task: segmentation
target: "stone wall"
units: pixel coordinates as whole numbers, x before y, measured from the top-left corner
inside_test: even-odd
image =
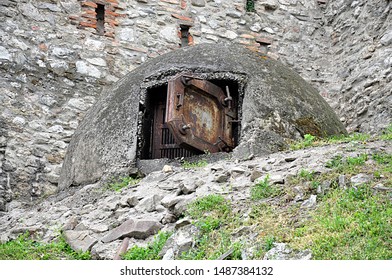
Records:
[[[4,202],[12,196],[29,198],[52,193],[56,191],[59,172],[69,140],[78,124],[104,87],[111,84],[148,59],[178,48],[185,43],[191,44],[222,42],[243,44],[255,51],[263,52],[296,70],[302,77],[311,82],[338,112],[352,130],[376,131],[386,126],[391,120],[391,28],[390,1],[382,0],[368,1],[256,0],[254,12],[246,12],[246,0],[93,0],[89,1],[67,0],[2,0],[0,6],[0,209],[4,209]],[[97,17],[97,5],[105,7],[103,30]],[[189,35],[184,35],[188,27]]]

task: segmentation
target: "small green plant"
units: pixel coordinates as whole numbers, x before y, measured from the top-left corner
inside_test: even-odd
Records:
[[[249,12],[255,12],[255,4],[254,0],[247,0],[246,3],[246,11]]]
[[[251,199],[254,200],[258,200],[266,198],[276,197],[282,193],[281,189],[276,186],[269,183],[269,176],[268,174],[265,178],[251,188]]]
[[[200,168],[205,167],[209,164],[208,163],[206,160],[199,160],[201,161],[193,162],[184,161],[182,165],[184,167],[182,168],[189,169]]]
[[[305,133],[304,138],[302,141],[296,142],[290,145],[290,148],[293,150],[297,150],[306,148],[311,146],[315,143],[316,137],[310,134],[306,134]]]
[[[298,175],[301,179],[308,181],[309,181],[313,180],[315,176],[314,172],[306,170],[307,169],[301,169]]]
[[[330,137],[326,139],[327,142],[331,144],[340,143],[345,143],[354,141],[359,142],[364,142],[368,141],[371,137],[369,134],[363,133],[351,133],[353,134],[345,135],[335,135]]]
[[[231,238],[233,229],[232,227],[236,228],[237,224],[239,223],[239,219],[232,211],[230,203],[223,197],[219,195],[215,195],[211,194],[193,201],[188,207],[186,214],[195,220],[195,226],[199,229],[199,233],[196,237],[195,247],[182,255],[181,259],[193,260],[208,259],[217,259],[223,254],[232,249],[233,251],[228,258],[231,259],[241,259],[241,244],[237,242],[233,242]]]
[[[276,241],[274,236],[267,236],[264,241],[265,242],[263,248],[265,252],[266,250],[266,252],[270,250],[274,247],[274,242]]]
[[[222,214],[226,213],[230,210],[230,206],[226,201],[223,196],[219,195],[211,194],[206,196],[205,196],[194,201],[189,205],[188,206],[187,210],[187,214],[191,217],[196,219],[202,217],[206,212],[217,211]]]
[[[149,243],[146,247],[143,247],[135,246],[129,249],[122,257],[123,260],[160,260],[161,258],[159,255],[162,249],[166,242],[172,234],[171,232],[164,232],[160,231],[155,237],[153,241]]]
[[[127,176],[123,177],[122,177],[116,180],[113,180],[113,182],[108,184],[107,187],[107,189],[114,191],[121,191],[124,187],[135,185],[139,183],[141,179],[139,178],[134,178]]]
[[[91,259],[89,252],[76,252],[70,248],[62,236],[59,236],[58,240],[54,242],[50,243],[43,243],[32,239],[28,232],[21,235],[16,239],[0,245],[0,260],[86,260]]]
[[[346,157],[345,159],[340,155],[334,156],[331,160],[326,163],[326,167],[336,170],[337,172],[346,173],[353,173],[357,171],[360,171],[359,167],[364,165],[368,158],[368,154],[362,154],[357,157]]]
[[[392,122],[382,133],[380,137],[383,140],[392,140]]]

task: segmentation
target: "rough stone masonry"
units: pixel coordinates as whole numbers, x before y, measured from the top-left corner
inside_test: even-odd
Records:
[[[80,121],[104,88],[121,78],[128,72],[151,58],[178,48],[184,38],[190,44],[227,42],[242,44],[266,54],[296,70],[304,79],[313,84],[336,111],[350,131],[362,131],[373,132],[381,130],[391,122],[392,39],[391,1],[382,0],[368,1],[362,0],[354,1],[256,0],[255,12],[247,12],[244,0],[213,1],[163,0],[128,1],[122,0],[99,1],[55,0],[2,0],[0,6],[0,209],[5,210],[6,201],[16,198],[31,199],[56,192],[61,167],[69,141]],[[181,30],[184,26],[189,28],[189,35],[182,39]],[[97,15],[102,13],[102,7],[97,7],[102,4],[105,11],[103,22]],[[103,24],[104,33],[97,28]]]

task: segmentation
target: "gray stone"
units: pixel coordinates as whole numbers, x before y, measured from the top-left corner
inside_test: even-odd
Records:
[[[260,6],[265,8],[266,9],[275,10],[279,8],[279,5],[277,0],[259,0],[255,1],[255,7],[257,11],[260,7]]]
[[[224,174],[219,174],[215,175],[214,182],[220,183],[224,183],[228,181],[229,180],[229,176],[227,174],[223,173]]]
[[[92,65],[90,65],[83,61],[77,61],[76,64],[76,68],[77,72],[83,75],[89,76],[97,78],[101,78],[102,76],[102,72]]]
[[[356,175],[352,177],[351,177],[350,181],[352,186],[355,187],[366,184],[372,181],[372,176],[365,174],[361,173]]]
[[[170,173],[173,172],[173,168],[169,165],[164,165],[163,170],[162,168],[162,172],[166,173]]]
[[[179,186],[179,187],[183,194],[189,194],[195,192],[197,188],[198,187],[196,183],[181,183]]]
[[[308,208],[310,209],[315,207],[317,203],[317,195],[311,195],[309,199],[305,200],[301,205],[302,208]]]
[[[73,250],[78,251],[86,252],[91,250],[91,249],[98,241],[98,240],[90,236],[88,231],[82,231],[68,230],[63,232],[63,233],[65,240],[70,246]]]
[[[191,0],[191,5],[198,7],[204,7],[206,5],[205,0]]]
[[[138,220],[130,219],[125,222],[118,227],[114,229],[101,239],[102,242],[106,243],[114,241],[114,240],[126,237],[131,237],[139,239],[144,239],[148,237],[157,233],[162,227],[162,226],[159,222],[151,220]]]
[[[146,212],[151,212],[155,211],[158,204],[160,204],[163,197],[161,195],[153,194],[155,195],[148,196],[144,198],[137,204],[136,208],[141,211]]]
[[[392,30],[390,30],[385,34],[384,34],[380,40],[380,43],[385,46],[387,46],[391,44],[392,42]]]
[[[346,188],[347,184],[347,179],[345,175],[339,175],[338,182],[339,187],[344,188]]]
[[[234,18],[241,18],[242,14],[243,13],[233,10],[231,10],[227,12],[226,15],[227,16]]]
[[[312,254],[310,250],[300,251],[295,251],[290,248],[287,244],[283,243],[274,243],[274,247],[265,254],[264,259],[265,260],[309,260],[312,258]]]
[[[91,254],[93,259],[98,260],[113,260],[113,259],[116,254],[118,249],[121,245],[122,241],[119,240],[108,243],[105,243],[99,242],[95,244],[91,250]]]
[[[7,49],[5,47],[1,46],[0,47],[0,60],[11,60],[11,55]]]

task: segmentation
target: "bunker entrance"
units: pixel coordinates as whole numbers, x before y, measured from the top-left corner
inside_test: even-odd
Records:
[[[240,125],[238,110],[239,106],[239,88],[237,82],[229,80],[205,80],[192,75],[180,74],[169,80],[167,84],[148,89],[146,97],[145,108],[143,116],[141,135],[139,135],[140,159],[152,159],[167,158],[171,159],[194,156],[205,153],[230,152],[238,144]]]

